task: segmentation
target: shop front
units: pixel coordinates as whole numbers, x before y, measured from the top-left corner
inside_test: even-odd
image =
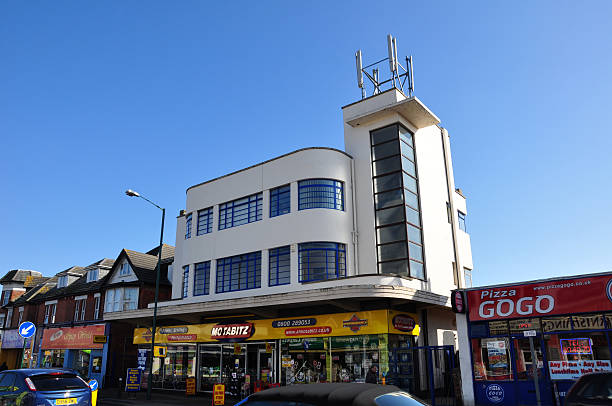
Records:
[[[379,383],[383,377],[398,373],[399,369],[389,354],[390,343],[409,343],[413,345],[419,333],[416,315],[386,310],[349,313],[316,315],[305,317],[274,319],[231,321],[221,323],[162,327],[157,330],[156,345],[166,346],[165,357],[153,357],[153,388],[177,390],[185,390],[186,378],[196,378],[197,389],[202,392],[211,392],[215,383],[225,383],[228,395],[243,396],[271,385],[323,382],[364,382],[369,372]],[[137,328],[134,332],[134,341],[144,355],[150,347],[151,329]]]
[[[5,330],[2,339],[0,354],[0,365],[5,362],[9,369],[20,368],[22,357],[24,354],[24,339],[19,334],[17,329],[13,329],[11,330]],[[28,362],[32,344],[32,338],[26,340],[25,345],[25,353],[26,359],[24,359],[24,366],[28,367]]]
[[[65,368],[74,369],[84,376],[97,380],[102,387],[108,350],[108,344],[106,339],[108,327],[106,324],[44,329],[38,356],[38,366],[42,368]]]
[[[562,405],[567,391],[574,382],[585,373],[601,371],[612,371],[611,345],[612,333],[612,274],[600,274],[530,283],[489,287],[453,292],[456,310],[466,313],[475,403],[479,405]]]

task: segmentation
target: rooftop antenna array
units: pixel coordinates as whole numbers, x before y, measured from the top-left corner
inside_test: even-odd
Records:
[[[381,87],[390,83],[392,88],[395,88],[406,94],[404,90],[407,81],[407,92],[409,97],[412,97],[414,90],[413,63],[412,56],[405,58],[405,67],[400,63],[397,54],[397,40],[390,33],[387,37],[388,57],[371,64],[364,67],[362,63],[362,53],[360,49],[355,53],[358,86],[361,90],[362,95],[362,99],[367,98],[366,89],[364,82],[364,76],[368,78],[373,87],[373,95],[381,93]],[[381,82],[379,79],[379,68],[376,66],[388,60],[391,77]],[[372,68],[371,74],[367,69]]]

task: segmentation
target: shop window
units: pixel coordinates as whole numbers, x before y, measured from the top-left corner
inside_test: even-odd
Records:
[[[387,345],[383,335],[360,335],[362,336],[331,337],[331,355],[332,359],[331,374],[331,382],[365,382],[369,371],[374,372],[376,382],[380,381],[381,365],[381,361],[379,348],[382,343],[384,349]]]
[[[41,363],[41,367],[48,368],[64,368],[64,362],[65,350],[43,350],[43,357]]]
[[[283,385],[301,384],[312,383],[326,382],[330,381],[327,375],[329,337],[321,337],[319,338],[299,338],[285,339],[281,340],[281,361],[283,366],[281,379]]]
[[[197,346],[194,344],[184,344],[180,345],[167,345],[166,358],[154,357],[153,366],[153,388],[185,391],[186,387],[186,378],[196,376],[196,350]]]
[[[604,332],[577,332],[572,333],[561,333],[544,335],[547,352],[548,368],[551,379],[558,380],[578,379],[582,374],[591,372],[612,371],[612,367],[610,359],[610,352],[606,336]]]
[[[513,378],[510,353],[509,338],[472,338],[473,365],[474,371],[474,378],[477,381],[490,380],[512,380]]]
[[[89,350],[73,350],[75,351],[72,368],[77,371],[80,375],[84,376],[88,376],[89,374],[90,355],[91,351]]]

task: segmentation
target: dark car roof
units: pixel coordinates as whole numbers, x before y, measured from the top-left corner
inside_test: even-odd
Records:
[[[319,384],[295,385],[274,388],[255,393],[248,397],[249,401],[261,401],[265,400],[272,401],[284,401],[303,402],[318,405],[349,406],[368,406],[375,405],[374,399],[381,395],[394,392],[402,391],[394,385],[381,385],[361,383],[317,383]]]

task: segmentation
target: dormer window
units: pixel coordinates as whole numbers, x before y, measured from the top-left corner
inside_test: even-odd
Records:
[[[99,273],[98,269],[96,269],[88,271],[87,278],[87,282],[94,282],[98,280]]]
[[[126,262],[121,265],[120,274],[120,276],[125,276],[130,275],[131,271],[129,264]]]
[[[59,288],[63,288],[67,286],[68,278],[67,274],[62,276],[58,277],[57,287]]]

